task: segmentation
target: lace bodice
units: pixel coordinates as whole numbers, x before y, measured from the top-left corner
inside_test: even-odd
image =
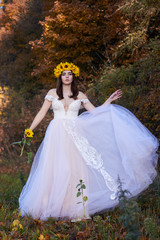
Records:
[[[50,95],[46,95],[45,98],[46,99],[52,102],[52,104],[51,108],[53,109],[54,115],[54,119],[60,118],[63,119],[63,118],[72,119],[76,118],[78,115],[78,113],[82,105],[81,104],[90,101],[87,99],[80,99],[74,100],[69,104],[67,112],[66,109],[65,111],[64,105],[61,100],[59,100],[56,98]]]

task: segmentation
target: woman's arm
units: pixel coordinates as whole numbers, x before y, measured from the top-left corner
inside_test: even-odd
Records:
[[[122,91],[123,90],[119,89],[113,93],[102,105],[109,104],[113,101],[117,100],[117,99],[122,97]]]
[[[86,102],[82,103],[84,107],[87,111],[90,111],[94,109],[96,107],[89,101],[88,101],[85,103]],[[84,93],[80,92],[79,93],[78,98],[83,99],[89,99],[87,97]]]
[[[48,100],[45,100],[40,110],[35,117],[30,127],[31,130],[33,131],[42,120],[45,116],[47,112],[50,107],[52,102]]]
[[[116,100],[121,97],[122,97],[122,93],[121,89],[119,89],[113,93],[102,105],[110,104],[111,102]],[[95,107],[90,101],[89,102],[83,103],[84,108],[88,111],[90,111],[94,109]],[[80,98],[83,99],[87,99],[87,97],[84,93],[80,92],[79,95]]]

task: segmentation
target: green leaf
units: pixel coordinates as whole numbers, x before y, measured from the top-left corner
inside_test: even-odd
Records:
[[[85,195],[83,198],[83,202],[84,200],[86,202],[88,199],[87,195],[86,197]]]
[[[30,146],[31,146],[31,142],[27,142],[27,145]]]
[[[77,202],[77,204],[83,203],[81,202]]]
[[[13,145],[17,144],[21,145],[22,141],[17,141],[19,142],[14,142],[9,145]]]
[[[81,187],[82,189],[86,189],[86,187],[83,183]]]
[[[29,164],[31,162],[33,153],[32,152],[28,152],[30,153],[27,153],[28,157],[28,159],[27,163]]]
[[[78,184],[76,187],[76,188],[80,186],[82,184]]]
[[[78,192],[77,195],[78,198],[81,194],[81,192]]]

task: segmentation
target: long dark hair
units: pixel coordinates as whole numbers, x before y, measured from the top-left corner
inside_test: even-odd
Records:
[[[77,85],[77,81],[74,73],[72,73],[73,75],[73,80],[71,84],[71,89],[72,95],[68,97],[75,99],[76,101],[79,91]],[[59,97],[58,100],[60,100],[64,98],[63,95],[63,90],[62,85],[63,85],[61,76],[62,74],[59,76],[59,78],[57,82],[56,92]]]

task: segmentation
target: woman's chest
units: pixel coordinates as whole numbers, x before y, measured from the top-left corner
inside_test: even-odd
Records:
[[[80,99],[69,101],[67,101],[63,99],[64,100],[59,100],[55,98],[52,102],[52,107],[54,111],[62,111],[66,112],[71,111],[79,111],[79,110],[81,106],[81,101]]]

